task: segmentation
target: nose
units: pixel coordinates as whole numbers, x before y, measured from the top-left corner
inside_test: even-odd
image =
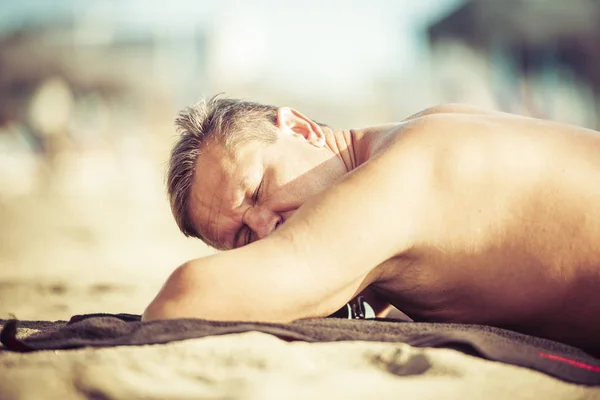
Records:
[[[283,221],[281,216],[264,207],[255,207],[247,211],[244,223],[257,235],[258,239],[262,239],[272,233]]]

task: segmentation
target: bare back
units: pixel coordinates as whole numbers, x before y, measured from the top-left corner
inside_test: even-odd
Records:
[[[416,120],[404,127],[404,134],[412,136],[411,145],[424,159],[414,165],[415,171],[427,170],[423,189],[406,195],[419,197],[410,222],[415,227],[410,248],[384,264],[388,279],[374,284],[374,289],[391,299],[392,303],[416,319],[490,324],[514,328],[537,335],[596,348],[595,340],[600,336],[600,296],[600,133],[593,131],[555,123],[505,114],[485,115],[447,115],[441,114]]]

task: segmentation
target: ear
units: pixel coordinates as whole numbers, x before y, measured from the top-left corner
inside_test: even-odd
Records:
[[[320,125],[316,123],[296,110],[286,107],[282,107],[277,110],[277,120],[276,125],[282,132],[293,135],[299,135],[311,144],[317,147],[323,147],[325,144],[325,135]]]

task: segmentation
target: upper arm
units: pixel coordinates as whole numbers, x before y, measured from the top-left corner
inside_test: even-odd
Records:
[[[278,230],[272,234],[272,238],[284,238],[293,244],[294,252],[315,268],[320,270],[324,277],[332,278],[341,272],[336,269],[344,269],[344,274],[351,276],[363,276],[376,266],[410,248],[415,211],[419,206],[417,201],[426,186],[426,159],[421,156],[417,146],[413,146],[410,138],[401,137],[369,161],[345,176],[340,182],[309,200]]]
[[[279,322],[285,322],[307,316],[317,316],[312,309],[310,292],[311,271],[302,267],[302,260],[294,256],[287,244],[281,241],[261,240],[251,245],[192,260],[177,268],[170,276],[159,293],[143,314],[145,319],[180,318],[190,317],[217,320],[253,320]]]

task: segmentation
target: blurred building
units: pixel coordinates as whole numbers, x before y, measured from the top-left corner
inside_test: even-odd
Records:
[[[553,119],[594,128],[600,127],[600,47],[597,43],[600,38],[600,0],[578,0],[567,2],[556,0],[470,0],[430,27],[429,38],[432,48],[432,66],[435,72],[436,91],[441,101],[459,101],[468,100],[514,112]]]

